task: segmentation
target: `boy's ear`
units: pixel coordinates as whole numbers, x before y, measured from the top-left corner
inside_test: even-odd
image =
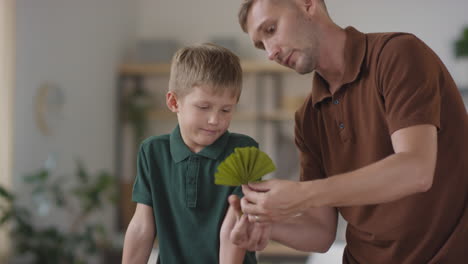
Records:
[[[177,113],[179,109],[178,108],[178,102],[177,95],[172,91],[168,91],[166,95],[166,102],[167,106],[172,112]]]

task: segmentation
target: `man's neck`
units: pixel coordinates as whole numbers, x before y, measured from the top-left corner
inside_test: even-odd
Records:
[[[344,30],[336,25],[332,25],[323,30],[326,30],[322,36],[324,36],[320,43],[321,44],[317,67],[316,70],[319,75],[328,82],[329,86],[330,93],[333,94],[341,85],[342,80],[345,72],[345,67],[344,52],[346,41],[346,34]]]

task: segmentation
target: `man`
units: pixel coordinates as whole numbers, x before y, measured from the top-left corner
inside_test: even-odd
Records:
[[[231,239],[239,245],[256,247],[254,241],[267,237],[299,250],[325,252],[330,246],[335,238],[338,211],[347,221],[347,244],[343,256],[343,263],[460,263],[468,259],[468,120],[466,111],[456,85],[443,64],[433,51],[413,35],[405,33],[384,33],[364,34],[351,27],[342,29],[331,20],[323,0],[246,0],[242,4],[239,14],[239,22],[256,47],[265,50],[269,58],[304,75],[315,71],[311,93],[296,114],[295,141],[300,152],[301,182],[273,180],[243,186],[244,196],[240,202],[234,197],[230,197],[231,206],[243,211],[251,222],[266,223],[262,234],[256,227],[254,236],[244,222],[238,220],[231,233]]]

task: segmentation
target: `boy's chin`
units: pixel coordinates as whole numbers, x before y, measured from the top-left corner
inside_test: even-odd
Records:
[[[198,142],[197,143],[202,146],[206,147],[212,144],[217,141],[220,137],[221,136],[216,136],[210,137],[204,136],[203,138],[199,138]]]

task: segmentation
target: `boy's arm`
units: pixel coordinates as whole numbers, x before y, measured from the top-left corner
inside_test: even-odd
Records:
[[[243,263],[244,258],[246,253],[246,250],[236,246],[230,240],[230,235],[233,228],[236,222],[240,216],[232,206],[230,206],[225,216],[220,232],[220,241],[219,264],[235,264],[239,263],[239,264]],[[246,219],[243,220],[246,221]]]
[[[124,242],[123,257],[122,263],[126,264],[133,263],[131,264],[147,263],[152,249],[155,237],[155,224],[152,207],[138,203],[134,215],[131,220],[127,229]]]

